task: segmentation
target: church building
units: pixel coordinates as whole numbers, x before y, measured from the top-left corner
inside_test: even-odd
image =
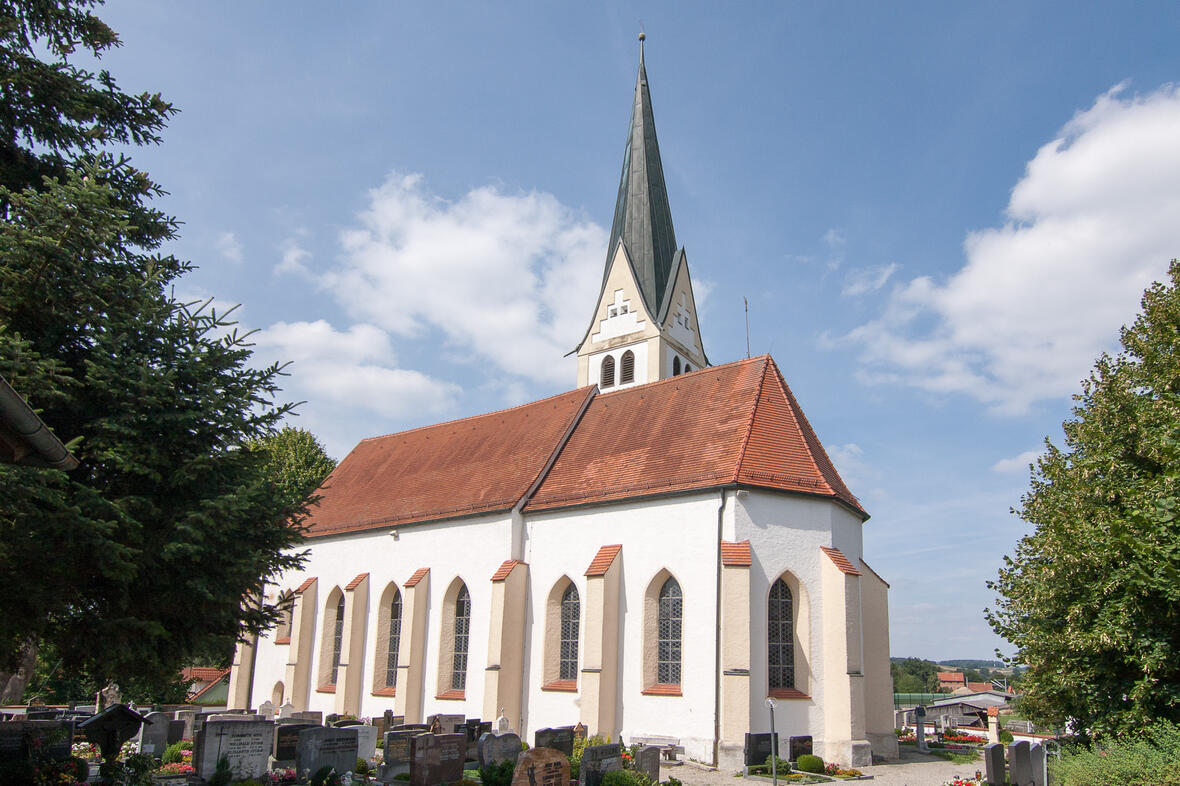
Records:
[[[853,766],[896,756],[889,661],[888,586],[864,561],[862,529],[869,515],[842,480],[771,356],[713,366],[704,352],[686,253],[677,246],[661,164],[642,46],[629,131],[602,282],[591,320],[577,348],[577,388],[523,406],[361,441],[325,481],[308,526],[308,558],[302,569],[281,576],[270,598],[290,608],[278,629],[238,647],[230,677],[230,708],[289,703],[296,709],[376,717],[388,709],[413,724],[436,712],[494,719],[502,714],[527,741],[538,728],[577,724],[611,739],[673,738],[691,760],[738,769],[746,733],[769,731],[768,697],[776,699],[775,726],[783,739],[807,734],[823,759]]]

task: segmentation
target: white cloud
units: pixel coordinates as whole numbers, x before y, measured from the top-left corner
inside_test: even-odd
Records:
[[[288,396],[307,399],[319,416],[337,407],[352,410],[359,407],[388,418],[418,417],[423,413],[441,414],[452,407],[461,389],[454,384],[433,378],[414,370],[398,368],[389,337],[382,329],[366,324],[353,325],[346,331],[337,331],[327,322],[319,320],[314,322],[280,322],[257,332],[252,336],[259,358],[271,362],[293,361],[287,370],[291,377],[283,386]]]
[[[243,259],[243,250],[240,242],[232,232],[221,232],[216,238],[215,245],[219,253],[226,259],[235,263],[240,263]]]
[[[836,228],[829,228],[825,233],[823,237],[824,243],[833,249],[840,248],[846,244],[846,239],[842,233]]]
[[[1032,464],[1040,457],[1042,452],[1039,450],[1031,450],[1020,453],[1019,455],[998,460],[991,468],[993,472],[1004,474],[1012,474],[1028,471],[1030,464]]]
[[[274,268],[275,273],[291,274],[310,278],[311,272],[304,262],[310,258],[310,253],[303,248],[296,239],[289,239],[283,243],[281,251],[281,260]]]
[[[841,294],[845,296],[858,296],[874,292],[882,288],[898,268],[896,262],[891,264],[858,269],[850,271],[845,277],[845,281]]]
[[[1055,139],[1040,149],[1013,190],[1004,226],[969,233],[965,241],[966,265],[943,283],[924,276],[895,287],[880,318],[852,330],[845,338],[863,349],[861,377],[866,382],[899,382],[942,393],[964,393],[990,405],[995,412],[1020,413],[1035,401],[1071,394],[1101,351],[1114,347],[1119,327],[1133,320],[1142,290],[1165,275],[1168,261],[1180,253],[1177,230],[1180,201],[1180,86],[1170,85],[1144,96],[1128,96],[1120,84],[1072,119]]]
[[[453,203],[429,193],[419,175],[394,175],[370,194],[369,205],[358,218],[358,226],[343,235],[344,265],[320,278],[321,285],[331,291],[350,315],[401,336],[418,336],[430,328],[443,332],[450,347],[468,359],[532,381],[569,384],[574,376],[573,359],[559,360],[582,338],[601,276],[606,230],[560,204],[552,195],[537,192],[505,194],[493,187],[475,188]]]

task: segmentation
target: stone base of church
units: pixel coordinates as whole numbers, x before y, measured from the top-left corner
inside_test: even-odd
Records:
[[[825,762],[834,762],[846,766],[854,767],[870,766],[872,762],[873,748],[868,740],[837,740],[823,742],[821,755]]]
[[[896,733],[892,731],[884,733],[868,733],[867,736],[871,745],[873,755],[889,760],[895,760],[899,758],[899,753]]]
[[[719,770],[724,771],[742,770],[745,764],[744,744],[738,743],[721,742],[718,746],[718,757],[717,766]]]

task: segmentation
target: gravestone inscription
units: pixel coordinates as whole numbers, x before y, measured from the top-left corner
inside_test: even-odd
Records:
[[[294,768],[297,757],[299,734],[306,729],[319,728],[317,725],[304,723],[280,723],[276,728],[274,749],[272,754],[276,761],[287,768]]]
[[[573,755],[574,729],[570,726],[563,727],[538,729],[534,735],[534,747],[556,749],[568,756]]]
[[[382,781],[389,782],[394,781],[396,775],[409,772],[411,761],[411,739],[424,732],[416,730],[390,731],[385,734],[383,752],[384,760],[379,776]]]
[[[608,772],[623,769],[620,746],[616,744],[606,744],[608,745],[589,746],[584,749],[579,776],[579,786],[600,786],[604,775]]]
[[[214,773],[220,756],[227,757],[231,771],[235,779],[257,778],[267,772],[267,760],[272,750],[274,734],[274,725],[271,721],[238,719],[234,720],[211,720],[205,723],[200,734],[199,743],[194,746],[194,763],[199,777],[207,779]]]
[[[349,773],[355,768],[358,751],[357,734],[353,728],[316,727],[302,730],[298,738],[296,758],[296,770],[300,773],[307,771],[313,773],[325,766],[331,766],[339,773]]]
[[[567,786],[570,781],[569,761],[563,753],[554,749],[535,747],[522,753],[517,762],[511,786]]]
[[[513,732],[496,734],[486,733],[481,736],[477,744],[477,753],[478,761],[481,767],[498,764],[504,761],[511,761],[517,763],[522,751],[521,738]]]
[[[789,738],[789,761],[797,761],[801,755],[811,755],[813,751],[813,740],[812,736],[793,736]]]
[[[411,738],[410,786],[436,786],[443,783],[451,783],[462,778],[466,744],[465,734],[423,734]]]
[[[747,733],[745,737],[744,754],[744,763],[746,767],[760,766],[765,764],[776,746],[777,740],[777,732],[772,739],[771,733]]]
[[[432,724],[437,720],[443,734],[462,733],[460,728],[465,722],[465,716],[460,714],[445,714],[439,713],[427,717],[426,722],[428,726]]]

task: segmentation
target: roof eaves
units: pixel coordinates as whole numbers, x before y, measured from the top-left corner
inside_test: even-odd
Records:
[[[622,548],[622,544],[613,544],[600,547],[598,551],[585,572],[585,576],[590,577],[604,575],[609,569]]]
[[[351,591],[356,589],[363,581],[369,577],[369,573],[365,572],[357,575],[354,579],[345,586],[345,591]]]
[[[501,582],[507,580],[515,568],[521,565],[526,565],[522,561],[513,559],[503,562],[491,578],[491,582]]]
[[[838,548],[823,546],[819,547],[831,560],[840,571],[848,575],[853,575],[858,576],[862,575],[860,571],[856,569],[843,553]]]
[[[722,540],[720,546],[721,559],[722,565],[730,567],[750,567],[752,563],[752,557],[749,540],[737,542],[730,542]]]
[[[430,570],[427,566],[416,570],[409,579],[407,579],[403,586],[408,588],[417,586],[428,574]]]
[[[301,594],[308,590],[317,580],[317,577],[310,577],[303,582],[295,591],[295,594]]]

